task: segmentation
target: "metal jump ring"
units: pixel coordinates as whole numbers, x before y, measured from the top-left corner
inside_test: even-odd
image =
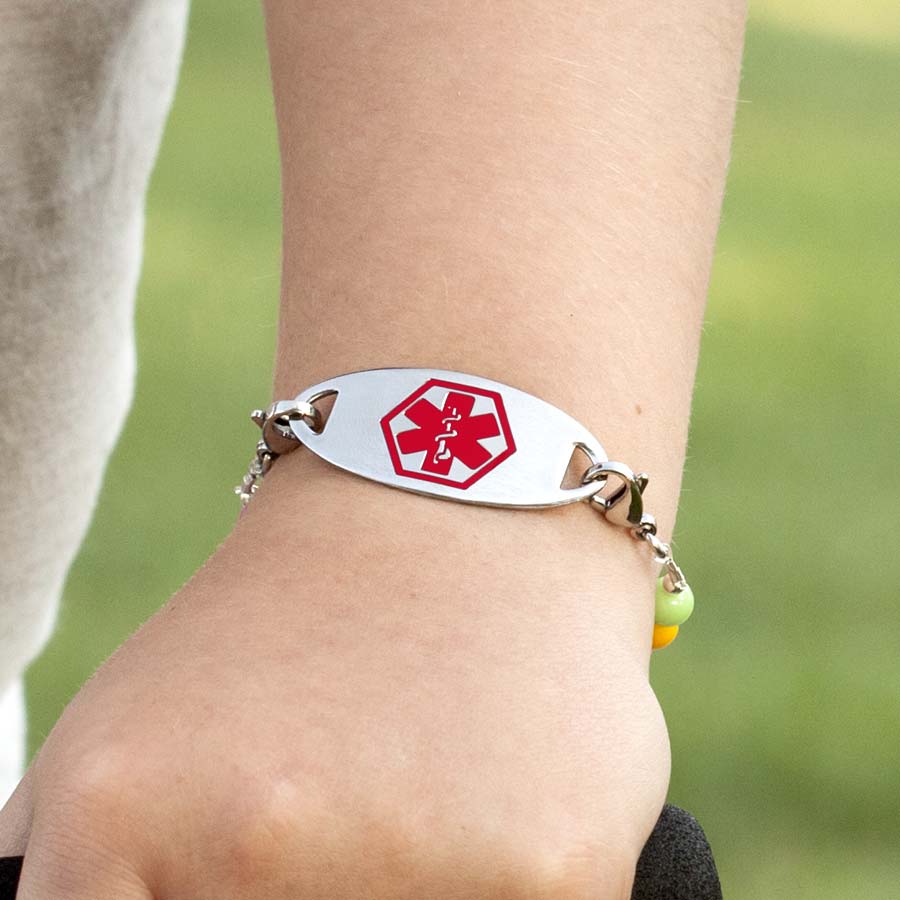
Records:
[[[647,542],[654,552],[654,561],[660,564],[667,564],[671,557],[671,549],[670,545],[662,541],[653,532],[645,531],[640,534],[640,537]]]

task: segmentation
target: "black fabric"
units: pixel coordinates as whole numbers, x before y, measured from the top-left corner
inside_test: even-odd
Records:
[[[703,830],[693,816],[678,807],[666,805],[639,858],[632,893],[632,900],[722,900],[722,889],[711,850]]]
[[[0,857],[0,900],[15,900],[16,894],[23,857],[20,856],[16,857]]]
[[[690,814],[674,806],[666,805],[638,861],[631,900],[722,900],[721,888],[711,850],[701,827]],[[23,857],[0,858],[0,900],[15,900]]]

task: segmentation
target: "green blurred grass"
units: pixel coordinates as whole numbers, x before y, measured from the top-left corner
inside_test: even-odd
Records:
[[[678,539],[679,549],[699,596],[698,611],[680,643],[655,657],[653,679],[669,721],[675,757],[671,798],[695,812],[712,838],[729,900],[784,897],[830,900],[898,896],[898,858],[900,623],[891,576],[900,529],[893,506],[900,495],[897,446],[900,397],[898,224],[900,220],[900,48],[885,42],[863,43],[751,21],[730,177],[699,374]],[[110,467],[94,525],[70,576],[58,632],[27,676],[34,752],[69,698],[104,658],[186,580],[228,530],[237,510],[231,491],[252,448],[253,428],[235,415],[267,397],[277,309],[279,224],[277,153],[259,11],[236,0],[197,0],[177,99],[151,190],[138,320],[140,363],[135,407]]]

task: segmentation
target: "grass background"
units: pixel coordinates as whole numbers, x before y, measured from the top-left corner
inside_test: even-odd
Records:
[[[866,3],[769,0],[752,8],[732,164],[702,352],[678,537],[679,551],[700,601],[686,642],[655,657],[652,676],[669,721],[675,757],[671,799],[693,810],[711,835],[728,899],[900,897],[900,750],[900,628],[894,558],[900,544],[898,450],[900,399],[900,240],[900,14],[893,0]],[[231,0],[196,0],[182,77],[149,199],[146,258],[138,308],[140,366],[135,407],[111,464],[93,527],[71,573],[56,635],[27,675],[34,752],[63,707],[93,669],[196,568],[228,530],[237,509],[231,492],[253,444],[253,428],[238,414],[268,396],[278,291],[279,213],[277,154],[261,19],[255,5]],[[217,433],[216,443],[191,449],[195,437]]]

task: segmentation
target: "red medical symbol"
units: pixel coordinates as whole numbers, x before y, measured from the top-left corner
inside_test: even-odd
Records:
[[[494,391],[437,379],[429,379],[381,419],[382,430],[397,474],[466,489],[514,453],[516,449],[501,395]]]

